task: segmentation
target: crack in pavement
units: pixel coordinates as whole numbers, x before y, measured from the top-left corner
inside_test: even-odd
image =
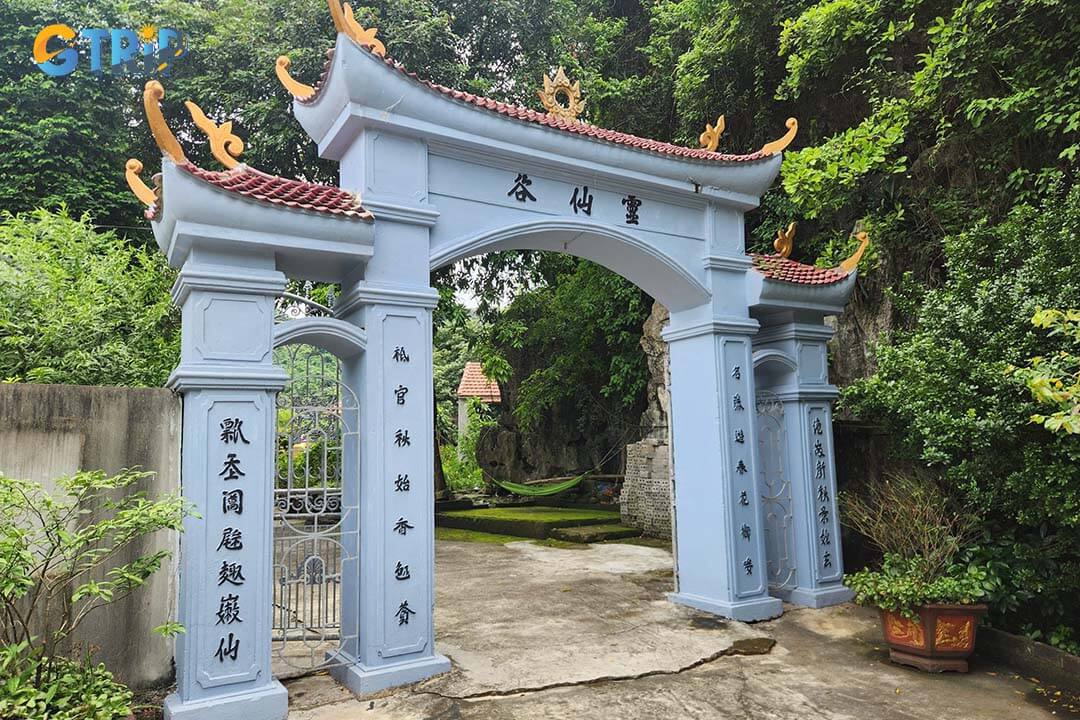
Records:
[[[731,646],[673,670],[653,670],[631,675],[621,675],[601,676],[584,680],[556,682],[540,686],[486,691],[462,695],[445,694],[434,690],[416,690],[415,695],[431,695],[447,700],[472,702],[491,699],[532,694],[555,689],[637,680],[651,677],[678,675],[710,663],[727,656],[747,656],[769,654],[776,643],[776,639],[765,637],[736,639]]]

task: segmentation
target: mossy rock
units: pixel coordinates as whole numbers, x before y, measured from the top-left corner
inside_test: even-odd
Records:
[[[606,524],[602,525],[592,525],[572,527],[553,528],[551,537],[570,542],[583,543],[593,543],[611,540],[618,540],[640,536],[642,531],[638,528],[617,524]]]
[[[549,537],[553,529],[589,525],[609,525],[619,522],[619,512],[530,506],[526,507],[506,507],[444,512],[436,514],[436,526],[463,529],[528,538],[543,539]]]

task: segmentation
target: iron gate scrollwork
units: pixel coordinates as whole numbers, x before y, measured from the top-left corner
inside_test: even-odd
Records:
[[[343,565],[354,569],[358,551],[356,506],[345,506],[342,493],[347,452],[356,452],[358,404],[356,394],[341,381],[340,362],[333,355],[308,345],[298,344],[275,349],[275,363],[290,372],[290,384],[278,395],[276,473],[274,491],[273,642],[275,674],[281,676],[325,667],[327,654],[337,649],[342,641],[340,610]]]
[[[756,396],[756,408],[761,470],[761,483],[759,487],[763,505],[768,584],[771,591],[791,590],[796,584],[796,570],[794,554],[794,527],[793,523],[791,481],[786,471],[786,445],[783,401],[773,393],[760,390]]]

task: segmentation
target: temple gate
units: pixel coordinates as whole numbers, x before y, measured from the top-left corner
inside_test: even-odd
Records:
[[[188,161],[159,110],[165,88],[151,80],[143,93],[148,122],[164,155],[154,189],[140,180],[141,162],[128,161],[127,181],[145,204],[158,244],[180,273],[173,295],[183,312],[182,356],[168,384],[184,395],[182,490],[200,514],[187,519],[181,548],[180,619],[187,629],[176,645],[178,689],[166,702],[166,718],[285,718],[287,693],[271,675],[272,526],[275,491],[275,397],[289,378],[273,361],[273,347],[302,341],[339,357],[343,384],[355,391],[356,406],[342,409],[357,431],[344,433],[340,493],[342,534],[359,536],[359,553],[341,568],[340,641],[328,656],[335,678],[360,693],[420,680],[450,668],[434,646],[432,312],[439,297],[428,281],[431,270],[477,254],[506,249],[552,250],[590,259],[626,277],[668,307],[675,500],[676,586],[671,601],[750,622],[780,615],[781,599],[770,593],[756,398],[765,389],[783,403],[775,449],[788,485],[790,576],[773,586],[787,600],[816,607],[846,600],[837,523],[830,406],[836,390],[828,384],[825,316],[842,311],[864,246],[838,269],[812,268],[789,259],[791,234],[780,234],[775,255],[745,254],[743,214],[754,208],[779,171],[782,151],[796,135],[794,119],[781,139],[745,156],[717,153],[723,118],[702,133],[702,148],[686,148],[595,127],[579,120],[580,94],[561,72],[545,81],[544,112],[508,105],[418,79],[386,57],[382,43],[336,0],[328,0],[339,35],[318,86],[305,85],[288,75],[289,58],[278,58],[277,76],[294,96],[294,114],[323,156],[340,163],[340,188],[275,177],[238,163],[243,144],[227,122],[218,126],[191,102],[187,106],[225,170],[206,170]],[[288,278],[341,284],[329,316],[273,321]]]

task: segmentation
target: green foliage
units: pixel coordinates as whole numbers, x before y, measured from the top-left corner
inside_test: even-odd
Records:
[[[0,475],[0,605],[6,621],[0,625],[0,646],[5,647],[3,661],[11,671],[10,692],[21,692],[19,678],[32,671],[34,686],[46,692],[50,686],[85,682],[108,687],[111,680],[98,669],[73,665],[64,658],[75,630],[95,610],[137,592],[171,554],[166,550],[147,550],[143,540],[162,530],[180,531],[188,505],[177,496],[151,500],[136,485],[152,474],[128,470],[112,476],[100,471],[84,471],[55,480],[56,492],[50,493],[41,484]],[[180,629],[171,622],[160,629],[166,635]],[[76,679],[61,679],[73,673]]]
[[[1065,336],[1073,347],[1068,350],[1061,350],[1049,357],[1033,357],[1028,368],[1008,368],[1024,381],[1035,400],[1057,409],[1049,415],[1037,414],[1031,416],[1031,421],[1042,425],[1049,431],[1080,435],[1080,357],[1074,351],[1080,344],[1080,310],[1067,310],[1039,309],[1032,318],[1032,323],[1035,327],[1050,330],[1049,336]]]
[[[62,658],[53,659],[51,670],[45,671],[45,661],[31,651],[27,642],[23,641],[0,648],[0,718],[20,719],[41,718],[52,720],[114,720],[127,717],[132,711],[132,692],[114,679],[103,664],[95,664],[87,657],[79,661]]]
[[[985,596],[984,583],[987,578],[986,570],[976,566],[955,564],[948,566],[943,572],[928,576],[924,560],[918,557],[906,558],[890,554],[885,556],[881,570],[864,570],[845,576],[845,584],[855,592],[855,601],[859,604],[897,612],[913,620],[917,619],[919,606],[930,603],[948,603],[969,604],[977,602]]]
[[[911,460],[937,467],[951,493],[983,516],[984,536],[973,552],[975,563],[992,566],[1001,583],[989,595],[996,620],[1016,629],[1027,623],[1048,633],[1058,626],[1077,627],[1076,593],[1080,592],[1080,562],[1074,549],[1080,544],[1080,437],[1064,433],[1049,433],[1029,420],[1042,410],[1021,382],[1005,371],[1033,356],[1054,357],[1065,349],[1065,336],[1042,333],[1028,321],[1041,307],[1077,307],[1080,303],[1080,249],[1074,239],[1080,234],[1080,187],[1047,197],[1041,207],[1019,205],[999,224],[985,222],[944,239],[946,274],[943,285],[929,290],[910,279],[893,297],[914,324],[877,348],[878,373],[846,390],[843,397],[846,408],[885,423]]]
[[[548,411],[562,403],[571,406],[582,428],[608,425],[612,417],[631,410],[641,400],[646,381],[645,361],[639,347],[642,324],[648,313],[647,297],[628,281],[593,263],[564,256],[546,256],[545,261],[556,267],[549,284],[519,294],[492,324],[488,341],[480,350],[487,375],[504,382],[508,378],[510,366],[505,358],[510,355],[531,358],[534,366],[520,379],[513,413],[520,427],[527,430],[538,428]]]
[[[442,461],[447,485],[449,489],[456,492],[473,491],[483,488],[486,484],[482,471],[478,464],[476,452],[478,440],[485,431],[497,424],[493,417],[492,410],[478,398],[470,398],[467,403],[467,413],[468,423],[463,433],[458,433],[456,445],[443,444],[440,448]]]
[[[845,583],[856,592],[856,602],[898,612],[912,619],[917,619],[919,606],[928,603],[972,603],[982,598],[997,582],[990,566],[958,562],[959,556],[967,551],[974,534],[978,517],[963,509],[957,511],[936,481],[925,473],[891,473],[882,480],[864,489],[860,496],[847,493],[842,496],[843,521],[862,535],[883,555],[881,569],[867,569],[845,576]]]
[[[109,232],[97,232],[85,217],[76,221],[62,209],[56,213],[40,210],[18,216],[0,215],[0,380],[45,383],[140,385],[161,386],[176,363],[179,352],[179,313],[171,304],[169,294],[174,275],[159,253],[146,251]]]

